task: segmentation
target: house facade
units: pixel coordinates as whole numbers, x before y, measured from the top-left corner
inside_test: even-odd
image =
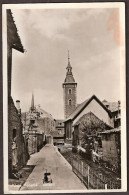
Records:
[[[120,101],[116,102],[108,102],[107,100],[103,100],[103,104],[111,111],[113,120],[114,128],[119,128],[121,125],[121,102]]]
[[[82,117],[90,112],[91,112],[101,120],[108,125],[113,127],[113,124],[112,117],[111,113],[103,103],[94,95],[93,96],[83,102],[82,104],[78,105],[71,115],[64,121],[65,127],[65,138],[66,142],[71,142],[72,144],[72,134],[74,131],[74,126],[79,120]]]
[[[8,9],[7,12],[7,64],[8,84],[8,165],[9,177],[12,177],[13,166],[17,166],[18,171],[22,166],[24,166],[25,165],[29,157],[27,147],[27,138],[22,135],[23,129],[20,112],[19,108],[17,109],[14,103],[13,99],[11,95],[11,86],[12,76],[11,78],[12,72],[12,50],[14,49],[20,52],[24,53],[24,50],[19,36],[17,31],[18,31],[13,19],[12,13],[10,9]],[[17,101],[17,103],[20,103],[20,101]]]
[[[64,135],[64,120],[63,119],[61,120],[56,120],[55,128],[58,132],[58,134],[60,134]]]
[[[64,124],[63,120],[59,119],[60,120],[56,120],[55,125],[55,131],[52,131],[51,134],[53,138],[53,143],[54,145],[58,145],[63,144],[64,146]]]

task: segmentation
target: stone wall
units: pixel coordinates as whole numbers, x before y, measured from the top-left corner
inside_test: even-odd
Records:
[[[115,134],[104,134],[106,135],[102,135],[102,141],[103,155],[103,159],[105,162],[109,162],[112,165],[118,167],[119,160],[119,156],[118,151],[119,148],[117,147],[116,138]]]
[[[46,135],[50,134],[51,131],[55,131],[55,120],[52,118],[46,117],[44,118],[40,118],[36,119],[36,121],[38,125],[42,132],[44,132]]]
[[[65,85],[64,90],[64,108],[65,118],[66,118],[74,111],[76,107],[77,102],[76,98],[77,100],[76,95],[76,85],[75,84],[71,85],[73,84],[68,84],[70,85]],[[72,101],[70,106],[68,102],[70,99],[71,99]],[[71,94],[68,93],[69,88],[70,89],[72,90]]]
[[[25,145],[25,140],[22,134],[22,125],[20,117],[18,114],[17,110],[11,97],[9,97],[8,100],[8,153],[9,171],[9,176],[11,176],[12,166],[16,163],[18,169],[19,169],[26,164],[26,163],[28,159],[27,147],[26,149],[27,142]],[[16,152],[15,153],[16,162],[13,161],[13,158],[12,153],[14,150],[15,149]],[[13,147],[11,146],[15,145],[15,148],[11,148]]]
[[[37,152],[37,138],[36,134],[33,133],[29,133],[28,146],[29,155],[33,154]]]
[[[33,154],[37,152],[39,152],[39,151],[44,145],[44,139],[43,141],[44,137],[44,134],[35,133],[31,132],[29,132],[28,147],[29,155]]]
[[[37,151],[38,151],[43,147],[44,143],[43,142],[44,134],[37,134]]]

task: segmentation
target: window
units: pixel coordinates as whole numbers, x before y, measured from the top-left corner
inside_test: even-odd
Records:
[[[68,101],[69,105],[72,105],[72,100],[70,98]]]
[[[68,89],[68,94],[71,95],[72,93],[72,89]]]
[[[62,132],[62,130],[60,129],[58,129],[58,134],[61,134]]]

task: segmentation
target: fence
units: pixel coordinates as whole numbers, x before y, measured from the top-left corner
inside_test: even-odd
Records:
[[[88,189],[119,189],[121,188],[121,184],[116,182],[108,181],[107,182],[107,178],[104,175],[100,174],[99,174],[95,171],[90,166],[86,164],[84,164],[84,162],[78,159],[73,159],[75,158],[71,159],[72,169],[73,171],[80,179],[85,185]]]

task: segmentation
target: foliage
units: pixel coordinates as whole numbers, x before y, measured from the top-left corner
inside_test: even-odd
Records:
[[[103,121],[99,119],[94,115],[91,113],[90,113],[89,117],[83,119],[81,122],[79,127],[81,131],[87,135],[96,135],[97,132],[100,132],[104,130],[106,126],[106,125]]]
[[[92,153],[93,146],[94,140],[94,139],[97,135],[99,131],[100,132],[106,129],[106,125],[103,121],[98,118],[92,113],[91,112],[87,115],[83,116],[83,117],[80,122],[79,127],[79,135],[81,142],[81,146],[86,149],[86,154],[87,158],[89,158],[90,160]]]

